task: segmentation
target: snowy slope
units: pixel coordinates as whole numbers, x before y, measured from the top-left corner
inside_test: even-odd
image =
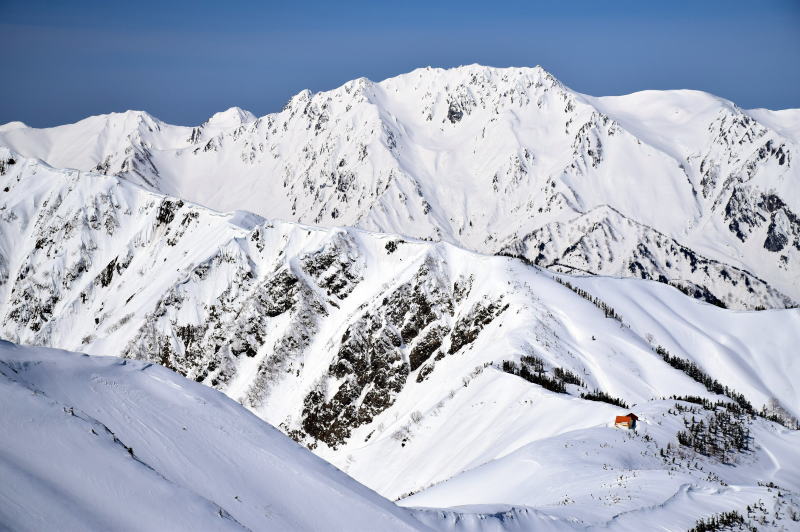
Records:
[[[19,343],[50,346],[158,363],[227,394],[369,487],[392,499],[436,485],[431,493],[442,500],[409,498],[412,505],[489,504],[493,507],[414,514],[453,527],[514,521],[520,525],[585,526],[573,517],[600,526],[612,517],[599,511],[594,522],[571,506],[553,514],[558,499],[497,498],[493,487],[482,500],[463,496],[468,487],[444,495],[448,478],[461,487],[460,474],[533,449],[559,449],[570,434],[614,447],[615,468],[630,467],[615,432],[604,427],[626,408],[580,397],[600,390],[648,417],[670,416],[663,431],[652,434],[660,446],[677,445],[678,417],[668,413],[673,404],[662,398],[691,395],[715,401],[743,401],[753,406],[744,416],[754,435],[752,452],[742,453],[742,467],[724,466],[718,480],[681,475],[698,504],[673,526],[705,516],[702,492],[718,490],[707,508],[741,509],[751,495],[767,497],[758,480],[773,481],[795,494],[797,488],[794,470],[784,464],[798,463],[793,445],[797,434],[754,414],[775,415],[789,427],[800,414],[796,345],[800,344],[800,310],[730,311],[698,301],[667,285],[643,280],[558,276],[510,257],[477,254],[456,246],[352,229],[329,229],[267,220],[242,212],[224,214],[135,186],[121,178],[51,168],[7,151],[0,158],[7,162],[0,186],[7,187],[0,208],[0,335]],[[674,483],[656,482],[651,492],[626,491],[625,505],[611,497],[608,508],[648,514],[654,503],[682,493]],[[654,478],[670,477],[670,466],[654,455],[659,449],[637,439],[638,452],[651,452],[644,463],[629,464],[633,470],[656,469]],[[589,498],[609,482],[607,470],[597,460],[588,462],[583,496]],[[729,388],[716,391],[664,359],[657,346]],[[507,369],[523,365],[560,390],[549,389]],[[750,486],[744,498],[722,484]],[[541,473],[530,469],[522,485]]]
[[[0,125],[0,132],[10,131],[14,129],[23,128],[28,128],[27,124],[23,122],[19,121],[13,121]]]
[[[0,527],[12,530],[111,530],[419,530],[426,528],[408,513],[362,486],[290,440],[220,393],[185,379],[158,365],[44,349],[24,348],[0,340],[0,417],[4,429],[0,435]]]
[[[735,509],[762,529],[792,530],[800,515],[796,450],[800,432],[783,430],[759,420],[751,424],[759,447],[738,457],[734,468],[698,456],[675,454],[676,464],[660,456],[657,450],[681,427],[676,414],[663,412],[673,403],[660,401],[639,409],[644,424],[635,435],[600,426],[566,433],[526,445],[509,454],[404,500],[403,505],[456,506],[452,509],[411,509],[406,513],[308,453],[222,395],[153,364],[0,343],[0,392],[3,398],[0,468],[6,481],[0,485],[0,524],[16,531],[50,528],[57,522],[60,529],[155,529],[418,530],[427,528],[442,530],[636,530],[657,524],[663,531],[688,529],[697,518]],[[718,474],[727,484],[714,480]]]
[[[736,511],[758,530],[796,530],[800,525],[800,471],[795,450],[800,443],[800,432],[780,430],[762,421],[748,425],[757,447],[735,456],[735,466],[675,448],[675,433],[686,428],[682,420],[710,413],[688,402],[662,401],[639,406],[636,410],[643,419],[636,433],[615,429],[607,424],[569,432],[530,443],[503,457],[477,467],[401,501],[404,506],[453,507],[463,513],[471,509],[480,511],[529,508],[548,517],[562,529],[601,530],[690,530],[699,519],[724,512]],[[675,404],[693,410],[678,414]],[[525,517],[515,516],[510,522],[525,522]]]
[[[799,175],[794,159],[799,135],[797,111],[743,111],[730,102],[699,91],[647,91],[625,96],[597,98],[575,93],[539,67],[500,69],[472,65],[449,70],[421,69],[377,83],[361,78],[331,91],[313,94],[305,90],[291,99],[282,111],[256,119],[238,108],[229,109],[194,129],[167,125],[140,111],[92,117],[75,124],[40,130],[21,127],[0,131],[0,143],[59,167],[93,169],[120,176],[156,190],[222,210],[243,209],[271,218],[328,226],[348,226],[450,242],[487,254],[513,250],[542,266],[556,265],[560,271],[656,279],[681,285],[687,293],[736,308],[793,306],[800,297],[800,202],[797,191]],[[749,283],[764,279],[773,291],[767,298],[749,292]],[[586,224],[598,212],[614,213],[593,224]],[[556,246],[549,239],[556,231],[560,236]]]

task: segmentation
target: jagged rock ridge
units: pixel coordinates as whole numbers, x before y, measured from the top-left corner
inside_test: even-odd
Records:
[[[595,98],[574,92],[541,68],[498,69],[473,65],[449,70],[422,69],[377,83],[361,78],[328,92],[302,92],[292,98],[281,112],[255,119],[237,108],[194,128],[171,126],[140,112],[89,118],[76,124],[43,130],[19,127],[0,132],[0,142],[57,166],[99,170],[172,195],[224,210],[245,209],[267,217],[325,226],[349,226],[449,242],[488,254],[516,250],[535,262],[543,245],[549,248],[546,261],[576,272],[665,280],[705,298],[735,308],[779,308],[795,305],[800,297],[800,200],[796,192],[800,175],[795,165],[798,136],[789,112],[746,111],[725,100],[695,91],[648,91],[620,97]],[[602,222],[603,232],[585,221],[601,211],[612,212]],[[554,247],[548,239],[556,232],[566,239]]]

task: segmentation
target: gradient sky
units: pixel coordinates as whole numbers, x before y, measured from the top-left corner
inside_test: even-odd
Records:
[[[377,81],[421,66],[447,67],[473,63],[501,66],[543,66],[572,89],[595,95],[621,94],[646,89],[692,88],[712,92],[745,107],[800,108],[800,0],[722,1],[500,1],[355,2],[183,1],[159,2],[0,0],[0,46],[2,61],[0,84],[0,123],[19,119],[37,128],[70,122],[95,114],[141,108],[172,124],[197,125],[215,112],[237,104],[259,115],[279,110],[290,97],[304,88],[326,91],[361,75]]]

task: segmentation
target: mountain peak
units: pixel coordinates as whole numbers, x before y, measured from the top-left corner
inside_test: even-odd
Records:
[[[151,131],[161,129],[163,122],[146,111],[138,110],[127,110],[122,112],[114,112],[91,116],[77,122],[63,126],[56,126],[56,128],[63,127],[84,132],[102,130],[118,130],[127,134],[137,130],[143,126]]]
[[[0,133],[17,129],[22,129],[30,127],[23,122],[19,121],[12,121],[4,124],[0,124]]]
[[[390,78],[384,81],[413,78],[443,78],[448,81],[455,81],[463,77],[472,79],[479,77],[488,79],[495,78],[507,79],[524,78],[546,78],[559,83],[556,77],[539,65],[532,67],[527,66],[519,67],[496,67],[474,63],[450,68],[442,68],[429,66],[418,68],[410,72]]]
[[[205,122],[204,125],[211,125],[217,127],[234,127],[254,121],[258,118],[254,114],[237,106],[233,106],[226,110],[216,113]]]

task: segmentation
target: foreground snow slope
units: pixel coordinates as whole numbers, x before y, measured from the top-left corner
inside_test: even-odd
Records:
[[[4,530],[343,530],[352,531],[395,530],[492,531],[507,530],[510,522],[524,529],[549,530],[572,529],[567,523],[528,508],[484,512],[430,509],[406,511],[392,504],[301,448],[233,402],[213,390],[183,378],[158,365],[109,357],[96,357],[52,349],[24,347],[0,340],[0,424],[0,478],[0,527]]]
[[[560,271],[646,278],[670,282],[701,298],[736,308],[784,308],[800,301],[800,212],[797,111],[745,111],[726,100],[699,91],[649,91],[618,97],[595,98],[574,92],[540,68],[494,68],[472,65],[449,70],[421,69],[377,83],[361,78],[326,93],[300,92],[281,111],[258,119],[233,107],[195,128],[172,126],[138,111],[91,117],[75,124],[41,130],[14,124],[0,129],[0,144],[53,165],[118,175],[146,187],[222,210],[243,209],[271,218],[325,226],[348,226],[451,242],[483,253],[517,253],[542,266]],[[750,290],[762,278],[774,291]]]
[[[402,501],[408,506],[457,506],[453,508],[398,508],[315,457],[220,394],[154,364],[108,357],[95,357],[51,349],[23,347],[0,341],[0,420],[5,428],[0,434],[0,526],[15,530],[61,529],[190,530],[433,530],[490,532],[508,530],[686,530],[699,518],[736,509],[759,529],[792,530],[800,518],[800,472],[796,458],[800,435],[760,420],[748,422],[754,433],[753,449],[736,457],[735,467],[674,450],[664,459],[657,451],[680,425],[674,411],[664,412],[673,402],[657,401],[638,409],[643,425],[636,435],[601,426],[575,431],[538,441]]]
[[[118,356],[162,364],[194,380],[215,387],[379,493],[394,500],[536,445],[556,448],[568,434],[611,446],[618,469],[628,463],[614,432],[602,428],[630,408],[654,418],[675,407],[660,400],[675,395],[752,405],[744,417],[753,434],[752,449],[742,454],[752,466],[707,482],[722,491],[723,482],[757,487],[759,479],[794,486],[792,476],[756,474],[778,468],[763,447],[771,450],[780,464],[796,458],[796,451],[773,453],[772,434],[784,429],[752,416],[763,409],[790,427],[800,415],[800,372],[795,347],[800,344],[800,310],[730,311],[698,301],[665,284],[632,279],[556,276],[515,258],[478,254],[454,246],[353,229],[329,229],[269,221],[241,212],[224,214],[143,189],[116,177],[56,169],[6,151],[0,159],[7,161],[0,187],[6,188],[0,207],[0,335],[13,341]],[[437,515],[447,523],[555,520],[558,526],[571,523],[568,513],[553,515],[546,507],[561,501],[529,498],[522,490],[524,509],[476,509],[452,513],[421,512],[421,520]],[[609,505],[642,512],[677,493],[674,483],[658,482],[654,492],[629,490],[625,504],[612,498]],[[609,480],[601,462],[588,462],[584,489],[595,495]],[[680,419],[675,417],[659,437],[659,447],[676,446]],[[442,504],[498,503],[494,485],[484,500],[443,498]],[[670,464],[650,461],[630,464],[636,471],[650,466],[669,476]],[[605,401],[586,400],[598,391],[631,405],[624,408]],[[737,509],[743,500],[722,496],[713,504]],[[702,504],[685,513],[688,520],[703,517]],[[709,485],[690,475],[685,482],[703,489]]]
[[[93,357],[49,349],[20,347],[0,340],[0,475],[0,528],[14,530],[312,530],[418,530],[426,528],[413,517],[302,448],[222,394],[181,377],[156,364],[105,357]]]

